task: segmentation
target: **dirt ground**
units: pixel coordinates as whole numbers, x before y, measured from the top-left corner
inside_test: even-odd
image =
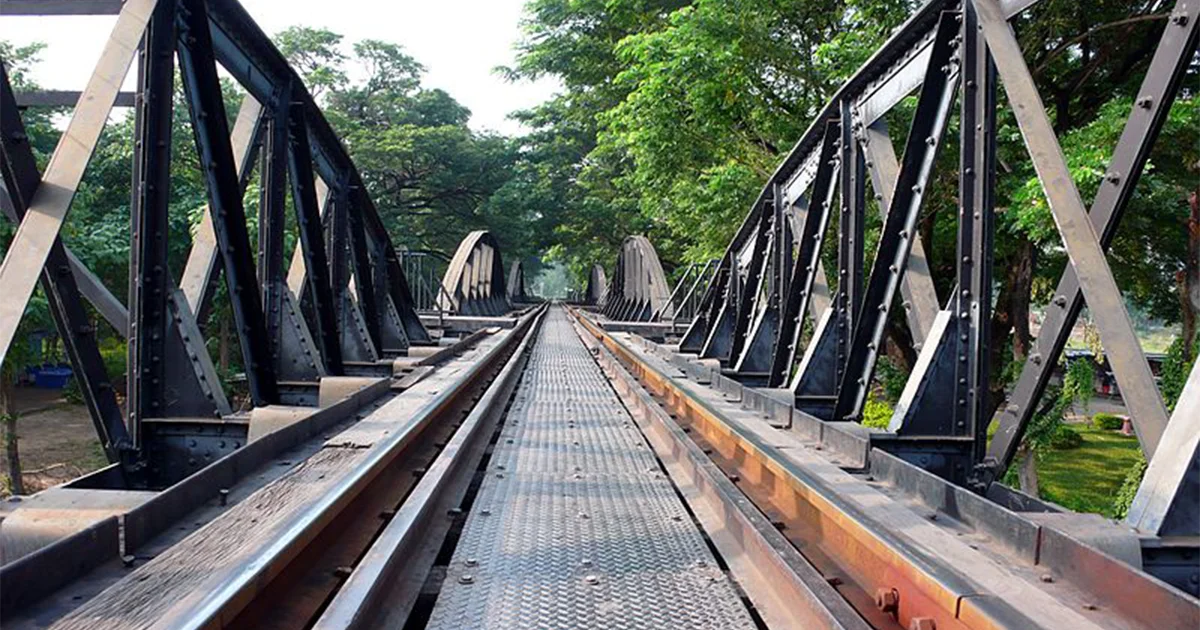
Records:
[[[20,415],[17,425],[18,444],[26,495],[64,482],[104,466],[107,462],[100,445],[86,408],[82,405],[70,403],[62,398],[62,391],[22,387],[15,389],[13,397],[14,406]],[[0,496],[7,496],[10,485],[6,473],[8,468],[6,459],[0,476]],[[0,458],[4,451],[0,448]]]

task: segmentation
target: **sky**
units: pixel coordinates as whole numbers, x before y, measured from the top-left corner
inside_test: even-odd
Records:
[[[273,34],[293,25],[326,28],[344,36],[347,54],[350,42],[369,38],[398,43],[427,68],[424,85],[445,90],[472,112],[471,127],[477,130],[491,130],[509,134],[521,133],[520,124],[505,117],[511,112],[545,101],[558,87],[553,80],[511,83],[492,71],[497,66],[513,64],[515,43],[520,37],[519,22],[525,0],[242,0],[242,4],[266,33]],[[48,45],[31,77],[44,88],[82,90],[116,17],[32,17],[0,16],[0,37],[17,45],[40,42]],[[127,89],[133,88],[131,77],[127,78]]]

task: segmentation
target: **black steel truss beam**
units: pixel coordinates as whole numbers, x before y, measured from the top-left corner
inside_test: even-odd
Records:
[[[41,282],[50,304],[51,313],[73,367],[73,371],[108,460],[113,463],[127,456],[133,445],[125,425],[115,392],[97,345],[94,327],[81,300],[67,252],[60,239],[56,238],[41,276]],[[19,112],[5,65],[0,63],[0,140],[0,155],[3,159],[3,180],[11,202],[9,218],[19,224],[31,199],[42,179]]]
[[[864,298],[852,328],[852,342],[846,354],[845,365],[833,418],[840,420],[855,420],[860,417],[880,350],[890,307],[905,269],[920,209],[955,96],[958,71],[957,52],[961,13],[947,12],[942,14],[898,175],[894,200],[880,233],[880,239]],[[843,186],[843,194],[851,192],[857,197],[858,193]],[[847,156],[843,147],[843,159],[854,156]]]
[[[798,238],[798,246],[782,312],[768,380],[768,387],[778,387],[785,384],[797,360],[804,318],[813,294],[813,286],[821,270],[820,261],[821,244],[827,229],[834,189],[832,183],[838,171],[838,165],[835,159],[840,125],[835,120],[827,123],[819,156],[819,166],[809,197],[809,204]]]
[[[1107,249],[1115,237],[1120,220],[1145,166],[1149,154],[1171,108],[1189,64],[1193,63],[1200,31],[1200,9],[1181,3],[1173,11],[1138,92],[1138,98],[1114,150],[1107,176],[1097,192],[1088,216],[1102,248]],[[999,427],[992,440],[980,476],[980,482],[985,483],[1003,474],[1013,460],[1025,429],[1033,417],[1037,401],[1046,388],[1076,320],[1084,305],[1084,298],[1074,267],[1068,264],[1055,290],[1033,350],[1026,361],[1007,404],[998,409],[993,419]]]
[[[290,146],[288,154],[289,176],[292,187],[301,247],[306,273],[305,289],[312,300],[316,317],[317,336],[326,372],[335,375],[344,374],[344,369],[328,258],[326,254],[323,226],[318,205],[304,106],[292,101],[288,109],[288,123]]]
[[[208,190],[210,211],[224,270],[232,308],[234,325],[240,342],[251,398],[257,406],[278,402],[278,390],[271,357],[261,297],[255,286],[255,266],[247,229],[238,172],[229,138],[229,128],[214,56],[207,9],[204,0],[179,0],[179,54],[182,77],[197,146]]]

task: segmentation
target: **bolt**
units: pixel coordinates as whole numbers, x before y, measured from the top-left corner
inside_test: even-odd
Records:
[[[909,630],[936,630],[936,621],[931,617],[913,617],[910,621]]]
[[[588,584],[595,585],[599,583],[599,577],[593,574],[585,576],[584,581]]]
[[[1055,580],[1052,575],[1048,573],[1040,575],[1040,580],[1045,583],[1051,583]]]
[[[460,584],[470,584],[474,583],[474,579],[473,575],[469,574],[462,574],[458,580]]]
[[[469,567],[474,567],[478,566],[478,560],[474,558],[467,558],[464,562],[464,566]]]
[[[134,555],[124,555],[121,559],[123,565],[127,568],[132,568],[136,559]]]
[[[223,488],[219,490],[219,504],[222,506],[226,506],[228,501],[229,489]]]
[[[894,613],[898,611],[899,595],[898,591],[893,588],[880,588],[876,590],[875,601],[877,606],[882,612],[889,613]]]
[[[353,570],[352,567],[346,566],[338,566],[333,571],[333,576],[340,578],[347,578],[351,575]]]

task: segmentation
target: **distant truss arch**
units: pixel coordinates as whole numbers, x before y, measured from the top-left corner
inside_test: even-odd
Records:
[[[484,229],[470,232],[460,243],[446,271],[442,281],[443,292],[439,299],[439,305],[443,310],[463,315],[490,316],[502,315],[512,309],[506,288],[505,272],[498,242],[492,234]]]
[[[608,294],[603,306],[603,313],[611,319],[630,321],[656,321],[673,317],[674,310],[670,302],[670,288],[655,248],[645,236],[638,235],[625,238],[614,271],[614,277],[608,288]]]
[[[524,266],[522,261],[513,261],[510,265],[506,283],[506,292],[509,303],[528,302],[530,299],[526,291]]]
[[[608,287],[608,281],[603,266],[598,263],[592,265],[588,278],[584,298],[585,304],[602,306],[607,295]]]

